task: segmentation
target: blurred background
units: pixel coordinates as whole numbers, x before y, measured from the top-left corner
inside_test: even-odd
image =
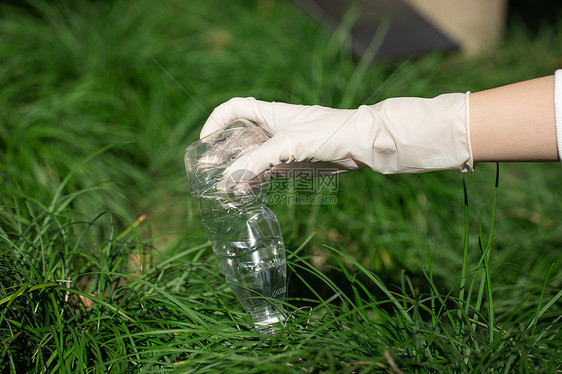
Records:
[[[352,22],[350,33],[352,41],[351,47],[360,57],[367,51],[371,43],[376,44],[375,60],[405,58],[424,54],[437,50],[453,50],[462,52],[466,56],[472,56],[492,51],[502,39],[508,21],[518,18],[526,27],[536,29],[541,24],[555,21],[560,11],[561,5],[557,2],[551,0],[535,2],[528,1],[490,0],[475,0],[469,1],[452,0],[295,0],[314,17],[335,28],[345,22]]]
[[[234,96],[251,96],[265,100],[349,108],[397,96],[431,97],[446,92],[476,91],[549,74],[562,67],[562,30],[560,1],[509,0],[468,2],[414,1],[394,2],[394,11],[387,1],[351,2],[255,0],[231,1],[80,0],[76,1],[4,1],[0,6],[0,167],[3,235],[17,237],[18,215],[48,209],[63,196],[68,198],[60,209],[71,212],[71,220],[90,221],[106,210],[117,213],[121,230],[142,217],[138,236],[150,239],[153,264],[207,240],[200,221],[198,200],[189,196],[183,162],[184,148],[196,139],[205,120],[214,107]],[[457,285],[465,231],[464,180],[469,203],[470,254],[474,260],[480,255],[477,238],[480,228],[487,234],[491,224],[496,165],[480,164],[472,176],[447,172],[418,175],[384,176],[365,170],[339,176],[336,204],[275,204],[271,207],[280,218],[289,252],[299,247],[312,264],[336,280],[342,275],[333,273],[325,245],[341,249],[391,284],[398,284],[403,270],[423,289],[423,270],[430,252],[437,282],[445,288]],[[559,289],[562,281],[560,266],[562,237],[562,165],[554,164],[501,164],[492,259],[499,300],[508,303],[522,291],[513,285],[541,284],[545,270],[555,263],[551,287]],[[87,247],[93,253],[109,230],[100,219]],[[298,279],[291,278],[290,294],[299,295]]]

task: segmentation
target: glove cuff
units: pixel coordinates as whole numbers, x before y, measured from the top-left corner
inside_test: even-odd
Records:
[[[466,163],[466,168],[461,170],[461,172],[468,172],[473,173],[476,166],[474,162],[472,149],[471,138],[471,128],[470,105],[470,96],[471,92],[467,91],[465,95],[466,115],[466,133],[469,156],[469,158]]]

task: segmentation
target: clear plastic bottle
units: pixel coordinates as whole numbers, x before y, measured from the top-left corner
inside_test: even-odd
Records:
[[[201,198],[201,214],[205,230],[212,243],[213,249],[221,271],[238,299],[250,314],[259,333],[271,333],[275,331],[274,326],[285,318],[283,304],[286,292],[286,266],[284,245],[279,221],[273,212],[266,206],[263,193],[267,184],[263,179],[256,185],[234,191],[226,191],[223,173],[242,153],[250,151],[267,140],[267,136],[260,127],[246,121],[235,121],[224,129],[210,135],[190,145],[186,151],[185,162],[192,194]]]

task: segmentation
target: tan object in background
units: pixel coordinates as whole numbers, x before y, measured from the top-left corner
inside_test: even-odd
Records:
[[[492,49],[498,42],[502,36],[505,24],[507,5],[508,0],[404,0],[449,37],[459,43],[463,52],[468,55],[474,55]]]

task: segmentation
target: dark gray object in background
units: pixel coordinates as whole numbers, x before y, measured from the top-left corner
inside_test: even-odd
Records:
[[[335,28],[339,25],[351,6],[355,7],[359,17],[354,23],[351,29],[352,48],[357,57],[362,57],[375,37],[383,39],[374,59],[393,59],[419,56],[435,50],[458,50],[458,45],[441,32],[418,13],[401,0],[295,0],[297,4],[319,20]]]

